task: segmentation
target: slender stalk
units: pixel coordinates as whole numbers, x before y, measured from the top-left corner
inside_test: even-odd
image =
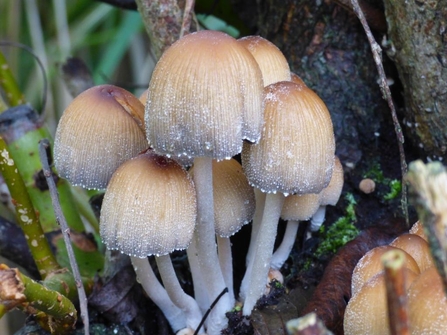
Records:
[[[29,248],[34,259],[40,274],[44,278],[52,272],[60,268],[52,252],[49,244],[45,237],[41,226],[22,178],[18,170],[14,161],[11,157],[3,137],[0,137],[0,170],[11,194],[11,197],[16,210],[17,220],[23,231]]]
[[[394,105],[382,62],[381,53],[382,51],[379,45],[376,41],[367,22],[362,10],[359,5],[358,0],[351,0],[351,2],[353,9],[360,21],[364,29],[370,45],[380,80],[380,87],[383,97],[387,102],[390,109],[393,122],[397,139],[400,158],[402,181],[402,196],[401,201],[403,213],[407,223],[409,227],[408,205],[407,198],[407,189],[405,181],[405,177],[408,169],[405,156],[404,147],[403,149],[404,138]]]
[[[248,268],[250,261],[253,257],[254,251],[256,247],[255,242],[257,237],[257,233],[259,229],[262,219],[265,202],[266,194],[262,192],[258,189],[254,187],[256,206],[255,213],[253,218],[251,234],[249,247],[246,258],[246,265]]]
[[[194,234],[200,270],[205,283],[205,288],[208,293],[209,300],[213,301],[220,293],[226,287],[222,272],[219,265],[215,236],[214,217],[214,201],[212,184],[212,158],[206,157],[199,157],[194,159],[194,173],[193,177],[196,188],[198,213],[197,218],[197,226]],[[229,295],[225,294],[210,313],[207,323],[208,325],[207,329],[208,335],[220,334],[221,330],[225,328],[228,321],[224,314],[232,308]]]
[[[243,281],[248,281],[248,289],[244,303],[243,310],[243,315],[250,315],[257,301],[264,293],[268,279],[268,274],[276,236],[277,232],[277,227],[285,197],[282,193],[270,194],[272,193],[266,195],[266,200],[262,220],[256,242],[256,249],[253,261],[253,266],[251,272],[248,277],[245,273]]]
[[[4,301],[8,301],[9,304],[17,306],[22,305],[29,305],[36,309],[45,313],[44,316],[38,314],[38,318],[48,324],[48,328],[52,329],[53,333],[63,334],[73,329],[77,318],[77,313],[73,304],[70,300],[60,293],[50,289],[22,274],[16,269],[9,269],[5,264],[0,265],[0,295]]]
[[[190,296],[185,293],[180,285],[177,277],[169,254],[156,257],[155,258],[160,275],[166,291],[174,304],[182,310],[186,318],[186,326],[195,331],[198,327],[202,318],[202,314],[196,301]],[[198,332],[202,333],[204,332],[203,328]]]
[[[42,169],[48,185],[57,221],[60,224],[65,243],[67,250],[71,268],[75,281],[78,293],[82,319],[84,324],[84,331],[86,335],[89,335],[89,322],[87,304],[87,298],[73,250],[70,239],[69,232],[70,230],[68,226],[59,201],[59,197],[51,169],[50,168],[48,162],[48,158],[46,153],[46,149],[49,148],[49,141],[46,139],[42,139],[39,144],[39,154],[42,165]]]
[[[139,258],[130,256],[131,261],[137,276],[137,280],[141,285],[151,300],[158,306],[165,316],[174,331],[175,332],[186,327],[185,316],[181,309],[176,306],[172,301],[164,288],[159,282],[152,269],[147,258]]]
[[[299,226],[299,221],[289,220],[287,224],[283,239],[278,247],[273,254],[271,260],[271,264],[270,266],[274,269],[281,269],[285,262],[288,258],[294,245],[296,238]]]
[[[11,106],[16,106],[25,103],[25,98],[23,94],[19,88],[17,83],[14,77],[11,72],[10,68],[2,52],[0,50],[0,86],[6,94],[5,95],[6,103]],[[4,110],[0,110],[1,113]]]
[[[386,252],[381,259],[384,266],[385,281],[386,287],[388,312],[391,335],[410,335],[409,325],[406,284],[405,259],[405,254],[397,249]]]
[[[230,297],[230,302],[232,306],[235,304],[234,288],[233,281],[233,265],[232,263],[233,259],[232,257],[231,242],[229,237],[221,237],[217,235],[218,256],[219,260],[220,267],[223,273],[225,284],[228,289],[228,293]]]
[[[194,296],[202,312],[205,313],[209,307],[211,303],[206,290],[203,289],[205,285],[205,281],[201,274],[198,258],[196,243],[195,239],[193,238],[187,250],[187,255],[191,273],[193,284],[194,292]]]

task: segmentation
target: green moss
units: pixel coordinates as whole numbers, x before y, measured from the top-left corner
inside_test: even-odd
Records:
[[[383,198],[386,200],[390,200],[394,199],[399,196],[402,190],[402,184],[400,180],[398,180],[394,179],[389,182],[390,192],[386,193]]]

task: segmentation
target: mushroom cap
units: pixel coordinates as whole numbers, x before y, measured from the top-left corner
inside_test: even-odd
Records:
[[[258,142],[263,122],[263,89],[262,74],[253,56],[233,38],[221,32],[213,31],[200,31],[185,36],[173,44],[162,56],[156,65],[150,82],[145,113],[145,117],[148,140],[157,152],[171,156],[211,157],[219,160],[232,157],[242,151],[242,140]]]
[[[285,198],[285,199],[281,213],[281,218],[284,220],[302,221],[309,220],[315,213],[318,209],[320,205],[320,195],[311,193],[310,194],[296,195],[291,195]]]
[[[419,275],[419,276],[411,285],[407,293],[408,301],[408,309],[410,324],[411,334],[416,335],[437,334],[441,335],[445,334],[447,327],[447,302],[441,278],[435,267],[431,267]]]
[[[256,60],[261,70],[263,79],[264,86],[281,81],[290,81],[291,77],[290,68],[285,57],[278,47],[266,39],[260,36],[249,36],[238,39],[237,41],[246,48],[253,56]]]
[[[187,248],[191,240],[195,226],[196,214],[196,197],[194,185],[188,173],[174,160],[153,153],[149,151],[126,162],[114,173],[105,193],[100,216],[100,231],[102,239],[109,249],[118,250],[128,255],[142,258],[151,255],[165,255],[173,251]]]
[[[353,271],[351,283],[351,291],[354,296],[358,291],[360,291],[363,285],[371,278],[375,275],[383,270],[383,265],[381,259],[382,255],[388,251],[392,250],[396,250],[398,248],[388,245],[384,245],[372,249],[365,254],[359,261]],[[405,267],[409,269],[416,274],[420,274],[420,270],[415,260],[405,251]]]
[[[238,161],[234,159],[219,161],[213,160],[213,188],[214,206],[215,228],[216,234],[222,237],[229,237],[239,231],[243,226],[251,221],[254,215],[255,209],[255,196],[253,188],[249,184],[241,165]],[[194,166],[190,171],[192,175],[194,172]]]
[[[88,188],[104,189],[116,169],[125,161],[135,156],[140,152],[148,148],[148,144],[143,129],[144,107],[138,99],[130,93],[123,89],[112,85],[99,85],[91,88],[83,92],[74,99],[66,109],[60,120],[56,131],[54,149],[55,166],[60,176],[68,180],[73,184]]]
[[[296,74],[292,72],[290,73],[291,77],[290,81],[297,83],[297,84],[307,86],[303,80]]]
[[[327,187],[323,189],[320,193],[320,204],[323,206],[329,205],[334,207],[336,205],[340,197],[342,190],[344,182],[344,176],[343,167],[338,157],[335,155],[334,165],[331,178],[329,183]]]
[[[360,181],[359,186],[360,191],[361,191],[366,194],[369,194],[375,191],[376,184],[375,184],[374,180],[373,180],[369,178],[365,178]]]
[[[344,335],[384,335],[391,334],[389,329],[388,312],[386,297],[386,289],[384,276],[384,272],[382,271],[369,279],[357,294],[353,295],[346,308],[344,315]],[[417,274],[405,268],[406,276],[406,289],[417,279]]]
[[[409,231],[410,234],[415,234],[419,236],[425,240],[427,241],[427,238],[424,231],[422,222],[419,219],[417,222],[413,224]]]
[[[271,193],[280,192],[286,194],[296,194],[319,193],[328,185],[331,178],[335,152],[335,143],[332,123],[330,115],[323,101],[309,88],[290,82],[283,81],[265,87],[266,96],[265,101],[265,122],[260,142],[254,145],[246,144],[242,153],[242,163],[248,179],[251,184],[264,192]]]
[[[401,249],[405,251],[413,257],[422,272],[431,267],[435,265],[433,260],[428,242],[421,237],[415,234],[402,234],[391,242],[390,245]]]

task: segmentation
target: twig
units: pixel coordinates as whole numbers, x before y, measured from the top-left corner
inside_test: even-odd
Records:
[[[390,331],[392,335],[409,335],[409,325],[407,299],[406,289],[405,254],[397,249],[386,252],[382,257],[382,262],[384,266],[385,281],[386,287],[388,312]]]
[[[386,100],[390,109],[395,131],[398,141],[398,146],[400,157],[402,180],[402,196],[401,203],[403,212],[408,226],[409,226],[407,195],[407,188],[405,182],[405,177],[407,173],[407,166],[404,149],[403,147],[404,139],[401,126],[397,117],[396,110],[392,98],[389,86],[388,86],[386,77],[382,62],[381,54],[382,50],[375,40],[373,35],[357,0],[351,0],[352,6],[364,29],[370,45],[379,75],[380,81],[379,85],[384,99]]]
[[[82,320],[84,324],[84,331],[85,335],[89,335],[89,323],[87,305],[87,298],[76,261],[71,243],[69,233],[69,229],[60,205],[57,189],[48,162],[48,158],[46,150],[50,145],[48,139],[44,139],[39,142],[39,155],[42,165],[42,169],[48,185],[57,221],[60,224],[70,263],[73,274],[75,280],[78,293]]]
[[[183,18],[180,32],[179,37],[179,39],[183,37],[185,33],[188,33],[190,29],[192,13],[191,13],[194,7],[195,0],[186,0],[183,14]]]
[[[199,331],[203,326],[207,318],[211,311],[219,301],[222,296],[226,293],[228,292],[228,288],[226,286],[223,290],[216,298],[205,313],[202,318],[202,319],[194,333],[194,335],[197,335]]]
[[[410,185],[410,199],[417,211],[419,218],[423,225],[424,231],[428,239],[431,251],[435,264],[443,282],[445,292],[447,293],[447,238],[446,234],[447,230],[447,172],[445,167],[439,162],[434,162],[426,165],[420,160],[411,163],[407,179]]]

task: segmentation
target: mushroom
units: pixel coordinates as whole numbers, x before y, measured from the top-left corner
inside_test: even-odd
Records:
[[[215,238],[212,181],[212,159],[222,160],[230,158],[241,151],[243,139],[252,142],[259,141],[263,120],[263,105],[262,76],[259,67],[251,54],[233,38],[223,33],[215,31],[200,31],[185,36],[173,44],[162,56],[155,68],[150,82],[145,113],[146,128],[148,140],[156,151],[165,155],[194,157],[194,181],[197,193],[198,211],[198,224],[195,234],[195,244],[200,268],[210,302],[214,300],[226,285],[221,271],[214,266],[218,263]],[[228,295],[224,295],[213,309],[207,320],[209,334],[218,334],[227,324],[225,313],[232,307]]]
[[[281,51],[271,42],[260,36],[249,36],[238,39],[237,41],[246,48],[253,56],[257,62],[261,70],[263,79],[264,86],[281,81],[291,81],[291,76],[290,69],[287,60]]]
[[[335,156],[333,171],[329,185],[320,193],[320,208],[316,211],[312,217],[311,222],[309,229],[312,232],[318,231],[318,230],[324,222],[326,210],[326,205],[335,206],[339,200],[342,190],[344,182],[344,176],[343,167],[338,157]]]
[[[352,295],[357,294],[366,282],[375,275],[383,270],[383,265],[381,261],[382,255],[391,250],[395,250],[398,248],[388,245],[376,247],[366,253],[358,262],[356,266],[353,271],[351,282],[351,289]],[[416,274],[420,274],[420,270],[415,260],[409,254],[404,251],[406,256],[405,261],[405,267],[409,269]]]
[[[447,301],[441,278],[435,267],[431,267],[419,275],[419,276],[411,285],[408,290],[408,306],[411,334],[414,335],[437,334],[445,334],[447,327]]]
[[[285,197],[289,194],[319,193],[328,185],[331,177],[334,160],[335,143],[331,119],[326,106],[316,94],[308,88],[291,82],[284,81],[269,85],[265,89],[265,124],[259,144],[243,146],[242,161],[245,172],[251,185],[267,193],[262,219],[255,243],[256,249],[252,262],[252,266],[248,266],[241,288],[241,297],[245,299],[243,310],[244,315],[250,314],[257,300],[261,297],[265,287],[276,234],[276,229]]]
[[[413,257],[422,272],[431,267],[435,265],[433,260],[428,242],[421,237],[415,234],[411,234],[403,234],[398,237],[391,242],[390,245],[401,249],[405,251]]]
[[[385,285],[384,272],[382,271],[369,279],[355,295],[350,299],[345,311],[343,323],[345,335],[385,335],[390,334],[388,316],[388,310],[386,298],[386,289]],[[417,279],[417,274],[405,267],[406,289]]]
[[[130,256],[138,278],[142,283],[148,294],[163,311],[175,331],[178,326],[176,318],[179,313],[171,306],[171,302],[183,312],[186,320],[186,326],[192,329],[197,329],[202,317],[201,312],[195,300],[183,291],[175,274],[169,254],[170,252],[187,248],[192,238],[196,219],[196,199],[194,186],[187,172],[173,160],[148,151],[122,164],[113,175],[105,193],[100,218],[101,237],[107,248],[120,251]],[[155,255],[157,264],[168,298],[159,296],[161,292],[153,292],[160,289],[157,283],[152,287],[153,282],[147,283],[144,279],[146,275],[153,277],[146,258],[151,255]],[[167,314],[173,310],[177,313],[175,315]],[[166,305],[170,306],[166,312]]]
[[[60,120],[56,131],[54,149],[55,166],[60,176],[69,180],[72,184],[81,186],[86,188],[101,189],[105,188],[113,173],[122,163],[149,147],[145,137],[143,122],[144,107],[138,99],[130,93],[123,89],[112,85],[99,85],[91,88],[83,92],[74,99],[66,109]]]
[[[415,234],[421,237],[425,240],[427,241],[427,238],[424,232],[423,224],[422,224],[420,220],[417,221],[417,222],[413,224],[409,231],[410,234]]]

